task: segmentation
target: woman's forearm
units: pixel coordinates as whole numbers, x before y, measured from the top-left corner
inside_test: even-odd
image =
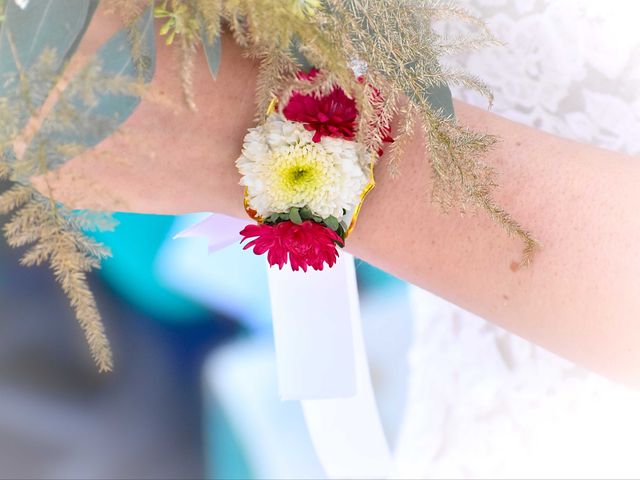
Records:
[[[392,180],[381,164],[377,170],[378,185],[367,200],[359,223],[347,245],[354,254],[398,276],[448,299],[521,336],[589,368],[629,384],[640,386],[640,257],[640,163],[626,156],[565,140],[512,122],[485,111],[457,102],[456,109],[461,124],[500,136],[501,141],[485,160],[501,174],[495,200],[528,228],[543,246],[530,267],[518,268],[522,245],[518,239],[510,238],[480,210],[476,215],[442,214],[439,207],[430,201],[431,183],[422,137],[416,134],[403,161],[399,178]]]
[[[422,138],[417,133],[401,163],[401,176],[392,181],[382,161],[377,170],[378,185],[366,201],[358,226],[348,241],[348,249],[371,263],[438,294],[526,338],[579,363],[620,380],[640,386],[640,282],[640,164],[628,157],[571,142],[505,120],[495,115],[460,103],[455,106],[461,123],[499,136],[503,139],[485,160],[500,173],[495,199],[541,241],[543,247],[529,268],[517,268],[522,246],[518,239],[511,239],[481,211],[474,215],[443,214],[430,199],[431,181]],[[48,176],[48,186],[42,178],[36,179],[37,187],[73,207],[160,213],[183,213],[193,211],[214,211],[243,216],[241,187],[234,162],[241,150],[243,134],[252,123],[256,65],[241,56],[241,51],[228,36],[223,42],[222,64],[217,82],[211,80],[203,55],[197,57],[194,82],[198,112],[191,112],[182,105],[177,54],[158,39],[157,73],[151,86],[153,98],[145,99],[117,135],[111,136],[92,151],[75,158]],[[79,50],[88,56],[108,33],[120,28],[112,16],[98,14]]]

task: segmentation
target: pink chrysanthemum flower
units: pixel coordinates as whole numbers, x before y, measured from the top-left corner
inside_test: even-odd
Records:
[[[278,265],[280,269],[289,261],[294,272],[300,269],[306,272],[309,266],[316,270],[323,270],[325,262],[330,268],[334,265],[338,256],[336,245],[343,246],[343,241],[338,234],[324,225],[311,221],[305,221],[300,224],[286,221],[274,225],[264,224],[247,226],[239,233],[244,237],[242,242],[250,238],[256,237],[244,246],[245,250],[253,247],[254,254],[261,255],[267,252],[267,259],[271,266]]]

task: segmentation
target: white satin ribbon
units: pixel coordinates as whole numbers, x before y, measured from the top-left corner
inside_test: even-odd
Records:
[[[294,272],[287,264],[283,270],[267,267],[276,353],[279,393],[283,400],[298,400],[344,398],[353,397],[357,394],[356,364],[352,323],[354,302],[346,291],[351,285],[348,266],[354,264],[350,258],[346,260],[341,256],[332,269],[320,271]]]
[[[319,459],[329,478],[385,478],[391,474],[392,458],[382,427],[370,377],[362,330],[356,279],[353,257],[342,252],[335,267],[321,271],[293,272],[288,265],[282,270],[269,267],[268,274],[274,330],[279,391],[283,400],[297,400],[301,402],[311,439]],[[216,214],[180,233],[175,237],[208,237],[210,253],[240,240],[239,232],[248,222]]]

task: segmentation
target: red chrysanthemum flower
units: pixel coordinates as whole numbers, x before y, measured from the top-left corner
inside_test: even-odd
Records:
[[[293,93],[287,105],[283,110],[284,117],[290,121],[303,123],[305,128],[309,131],[314,131],[313,141],[317,143],[325,136],[350,140],[355,139],[356,122],[359,113],[357,109],[355,100],[349,98],[341,88],[337,87],[330,93],[323,96],[302,94],[297,92]],[[302,73],[298,76],[303,79],[313,79],[318,73],[318,69],[313,69],[308,74]]]
[[[354,99],[348,97],[341,88],[337,87],[329,94],[324,96],[313,95],[306,95],[294,92],[283,112],[286,119],[290,121],[303,123],[305,128],[309,131],[314,131],[313,141],[317,143],[324,136],[353,140],[356,134],[357,120],[359,113]],[[381,137],[384,143],[393,143],[390,124],[380,124],[379,128]],[[372,91],[371,100],[375,108],[380,111],[383,103],[380,91],[374,87]],[[304,80],[312,80],[320,71],[314,68],[309,73],[299,72],[298,77]],[[382,157],[383,151],[381,147],[377,154]],[[364,77],[357,77],[360,83],[364,82]]]
[[[244,246],[245,250],[253,247],[254,254],[261,255],[268,252],[267,257],[270,266],[278,265],[281,270],[288,260],[294,272],[300,269],[306,272],[309,266],[316,270],[323,270],[325,262],[329,267],[334,265],[338,256],[336,245],[343,246],[344,242],[336,232],[321,224],[311,221],[305,221],[300,224],[287,221],[273,225],[265,224],[247,226],[239,233],[244,237],[242,242],[250,238],[256,237]]]

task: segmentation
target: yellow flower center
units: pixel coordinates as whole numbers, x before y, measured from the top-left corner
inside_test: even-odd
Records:
[[[271,191],[277,203],[303,206],[318,196],[323,194],[327,187],[327,177],[331,176],[329,162],[325,155],[319,155],[317,150],[311,145],[297,145],[286,152],[274,153],[272,159],[274,184],[276,188]]]
[[[316,184],[317,170],[313,166],[305,165],[299,164],[294,164],[283,172],[281,180],[282,184],[282,187],[288,190],[295,190],[297,191],[304,190],[309,187],[313,188]]]

